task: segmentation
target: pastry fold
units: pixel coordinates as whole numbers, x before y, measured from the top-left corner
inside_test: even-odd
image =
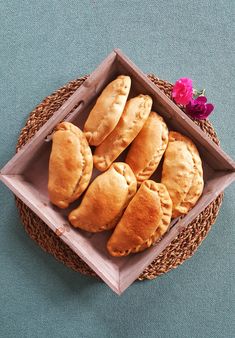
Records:
[[[162,117],[155,112],[151,112],[148,118],[143,127],[137,136],[132,143],[129,151],[126,158],[125,162],[129,164],[133,171],[137,179],[137,183],[140,185],[143,181],[149,179],[154,172],[157,168],[166,149],[168,141],[168,129]]]
[[[138,191],[127,207],[121,219],[114,230],[114,231],[107,244],[107,249],[112,256],[125,256],[131,253],[142,251],[150,246],[165,233],[170,223],[172,207],[172,203],[167,190],[164,185],[155,182],[151,180],[146,180],[140,187]]]
[[[71,123],[67,122],[62,122],[57,126],[52,138],[52,148],[49,163],[49,171],[48,188],[49,198],[52,203],[61,208],[66,208],[72,202],[79,198],[88,185],[92,174],[93,163],[91,150],[83,133],[80,129]]]
[[[187,137],[175,131],[170,131],[168,145],[164,157],[162,175],[161,181],[167,188],[173,203],[172,217],[174,218],[186,214],[196,204],[202,193],[204,185],[202,164],[200,156],[196,147],[192,141]]]
[[[150,113],[152,105],[152,100],[150,96],[142,94],[127,101],[124,111],[115,129],[109,135],[96,149],[93,157],[94,165],[97,169],[101,171],[105,171],[112,163],[135,138],[142,128]]]
[[[98,146],[112,131],[114,129],[118,122],[124,109],[131,86],[131,80],[129,76],[120,75],[113,81],[107,85],[98,98],[95,105],[91,111],[86,122],[84,126],[84,131],[87,139],[90,145]]]
[[[128,204],[136,192],[137,186],[136,178],[129,166],[125,163],[119,162],[115,162],[106,172],[96,177],[89,187],[85,194],[81,203],[78,208],[72,211],[69,215],[69,220],[74,227],[78,227],[89,232],[98,232],[111,229],[117,224]]]

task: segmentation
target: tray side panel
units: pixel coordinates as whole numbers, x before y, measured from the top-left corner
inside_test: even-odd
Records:
[[[154,102],[153,108],[157,110],[166,120],[172,127],[190,137],[195,143],[210,165],[216,170],[230,170],[235,171],[235,162],[219,147],[184,113],[150,80],[132,61],[123,54],[120,50],[116,49],[116,52],[118,56],[118,61],[120,62],[119,69],[120,72],[128,71],[129,75],[136,81],[136,85],[137,89],[139,84],[139,89],[144,88],[144,91],[154,98]]]
[[[21,174],[29,162],[33,155],[35,155],[42,145],[45,139],[51,132],[58,123],[62,121],[70,114],[72,109],[78,105],[79,105],[79,109],[75,110],[78,115],[83,108],[84,110],[84,106],[89,105],[91,101],[94,97],[104,86],[108,81],[113,68],[113,64],[116,58],[116,53],[112,52],[89,77],[70,97],[50,119],[40,128],[34,136],[1,170],[2,174],[16,175]],[[91,96],[91,92],[95,93]]]
[[[177,220],[173,220],[174,225],[156,245],[146,251],[129,257],[129,260],[126,260],[126,264],[121,268],[120,273],[120,289],[122,293],[133,281],[135,281],[145,268],[170,244],[187,225],[195,219],[197,215],[201,212],[229,185],[235,180],[235,173],[217,172],[212,179],[208,181],[205,188],[204,193],[194,208],[184,217]],[[134,269],[132,268],[134,265]]]
[[[93,241],[90,241],[89,236],[84,235],[79,231],[70,227],[65,216],[55,211],[47,202],[43,195],[40,195],[31,185],[24,181],[24,177],[20,175],[5,176],[1,174],[1,179],[12,191],[19,198],[33,211],[56,233],[59,234],[61,239],[80,257],[108,284],[113,291],[119,294],[120,293],[119,286],[119,266],[114,264],[105,252],[103,242],[96,239],[96,245],[93,245]],[[65,226],[69,227],[69,231],[66,231],[60,234],[60,229]]]

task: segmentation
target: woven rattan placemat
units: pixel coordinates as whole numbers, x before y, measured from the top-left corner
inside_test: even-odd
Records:
[[[221,194],[202,212],[198,215],[196,219],[187,226],[171,243],[144,271],[140,276],[138,280],[151,279],[155,278],[159,275],[165,273],[183,263],[184,261],[192,256],[208,233],[216,219],[218,213],[223,199],[223,194]],[[23,224],[26,231],[32,239],[38,243],[42,249],[51,254],[66,265],[74,270],[83,274],[97,277],[94,271],[61,240],[58,233],[54,233],[39,217],[20,200],[16,197],[16,204]],[[70,82],[43,100],[30,114],[25,126],[21,131],[16,148],[17,152],[60,107],[79,86],[83,83],[87,76]],[[171,98],[172,85],[167,81],[161,80],[152,74],[148,76],[167,96]],[[219,141],[211,123],[206,120],[201,121],[194,121],[218,145]]]

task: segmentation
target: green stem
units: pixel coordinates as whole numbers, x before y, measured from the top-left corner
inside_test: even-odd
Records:
[[[205,89],[199,90],[193,89],[193,93],[194,99],[195,99],[200,96],[205,96]]]

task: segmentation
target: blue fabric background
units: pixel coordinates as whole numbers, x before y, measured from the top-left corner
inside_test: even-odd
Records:
[[[68,81],[92,71],[103,58],[115,47],[119,47],[146,73],[151,72],[173,82],[180,77],[187,76],[193,78],[195,87],[207,89],[208,98],[217,106],[211,120],[218,133],[223,149],[235,159],[234,77],[235,28],[234,24],[235,4],[234,0],[206,1],[153,1],[148,0],[124,1],[113,0],[81,1],[48,1],[0,0],[0,118],[0,168],[12,157],[19,132],[24,125],[29,113],[43,98]],[[235,286],[234,263],[234,202],[235,196],[233,187],[227,189],[223,205],[216,224],[193,258],[177,269],[151,282],[136,282],[119,298],[104,284],[70,270],[45,253],[27,236],[21,225],[12,194],[1,183],[0,190],[1,211],[0,216],[0,337],[72,337],[127,338],[131,337],[168,338],[235,338],[234,315]]]

